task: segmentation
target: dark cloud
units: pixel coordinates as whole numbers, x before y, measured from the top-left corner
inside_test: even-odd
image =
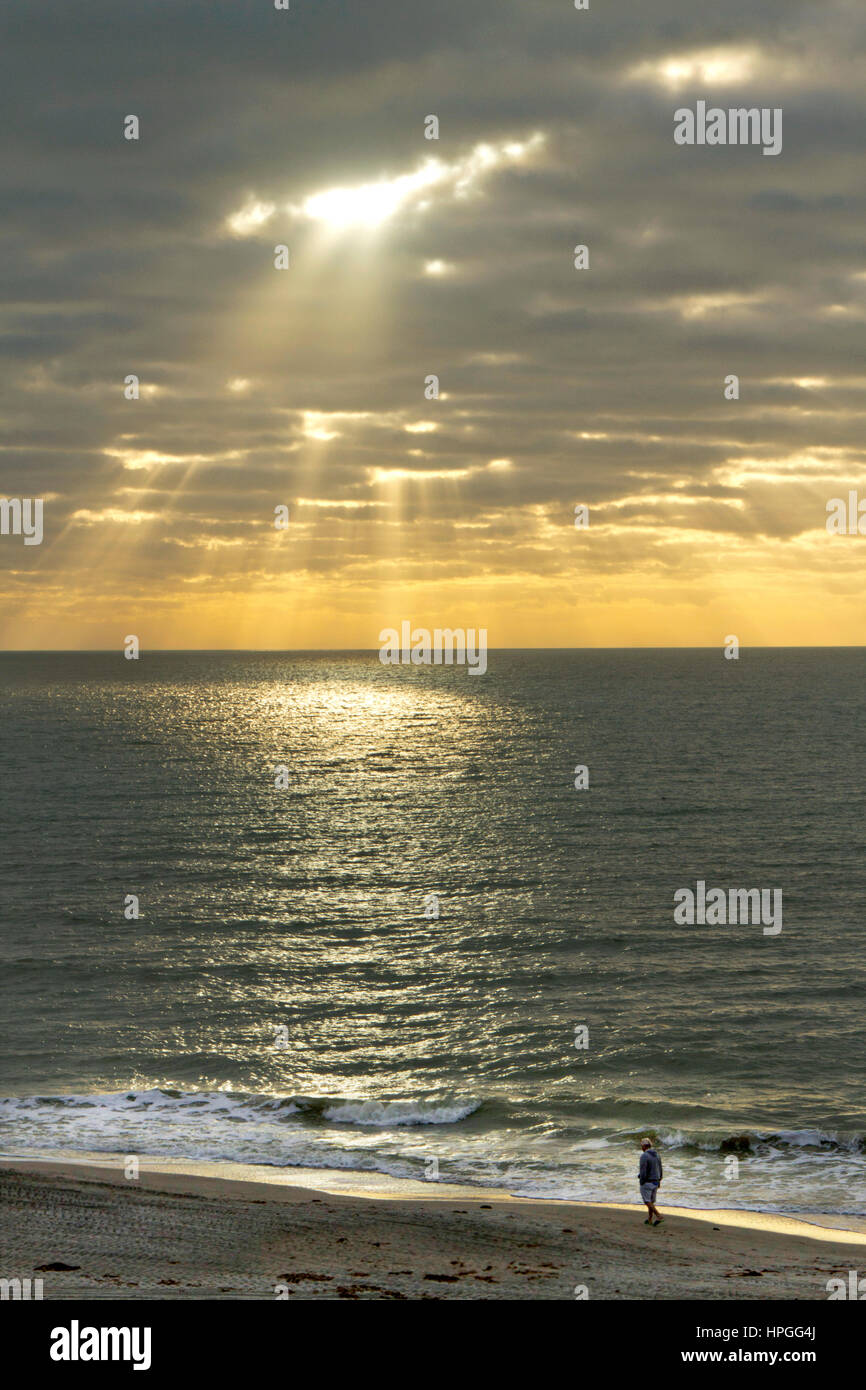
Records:
[[[821,526],[825,499],[862,475],[860,362],[866,309],[862,66],[866,13],[855,3],[730,2],[716,12],[683,0],[571,9],[566,0],[415,3],[294,0],[287,15],[266,0],[45,3],[3,7],[3,186],[0,488],[12,496],[48,494],[45,545],[27,551],[0,544],[8,612],[27,594],[37,616],[65,582],[71,597],[104,584],[161,602],[183,581],[221,592],[281,575],[268,520],[277,502],[293,503],[293,568],[339,581],[387,562],[470,582],[474,574],[573,577],[701,567],[701,545],[734,536],[744,545],[794,541]],[[463,198],[439,189],[427,208],[405,207],[380,231],[331,238],[287,209],[317,191],[411,173],[430,155],[454,164],[482,141],[496,146],[544,133],[537,156],[493,169]],[[754,148],[676,148],[672,111],[701,97],[721,105],[780,105],[784,111],[784,151],[775,159]],[[727,85],[695,75],[673,88],[657,78],[662,64],[719,48],[752,53],[752,72]],[[227,236],[225,220],[252,199],[277,205],[272,218],[251,237]],[[576,553],[570,517],[576,500],[595,508],[592,545]],[[133,111],[143,122],[140,142],[122,140],[122,119]],[[125,402],[121,385],[130,371],[141,376],[143,399]],[[741,377],[741,400],[726,403],[721,390],[729,372]],[[275,243],[291,246],[291,271],[272,269]],[[439,374],[446,399],[424,400],[427,374]],[[422,139],[427,113],[441,117],[439,143]],[[590,245],[590,271],[573,269],[575,244]],[[417,421],[434,421],[434,433],[406,432]],[[427,261],[446,262],[443,276],[424,274]],[[391,469],[414,477],[377,482]]]

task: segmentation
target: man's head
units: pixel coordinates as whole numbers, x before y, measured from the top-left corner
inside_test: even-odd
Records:
[[[643,1152],[653,1147],[650,1139],[645,1137],[641,1141],[640,1146]]]

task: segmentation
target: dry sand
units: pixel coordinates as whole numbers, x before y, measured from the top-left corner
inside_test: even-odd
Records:
[[[139,1181],[124,1179],[121,1159],[100,1158],[51,1160],[0,1158],[1,1278],[43,1278],[45,1299],[274,1298],[282,1285],[289,1299],[575,1299],[575,1287],[585,1285],[590,1299],[827,1299],[826,1280],[866,1266],[866,1234],[743,1212],[690,1212],[671,1208],[658,1229],[643,1225],[643,1208],[528,1200],[440,1184],[377,1182],[373,1176],[142,1159]]]

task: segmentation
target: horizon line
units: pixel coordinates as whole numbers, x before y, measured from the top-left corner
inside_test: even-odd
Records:
[[[318,654],[379,654],[380,646],[370,647],[321,647],[252,648],[246,647],[212,648],[167,648],[153,647],[140,649],[139,660],[143,654],[259,654],[263,655]],[[488,647],[487,652],[579,652],[604,651],[724,651],[726,643],[712,645],[618,646],[514,646]],[[110,655],[123,654],[123,645],[108,648],[0,648],[0,656],[15,655]],[[866,650],[866,644],[745,644],[741,642],[738,650],[763,651]]]

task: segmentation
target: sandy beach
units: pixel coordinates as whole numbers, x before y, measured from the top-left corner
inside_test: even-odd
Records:
[[[375,1175],[142,1160],[138,1181],[126,1180],[120,1160],[102,1156],[56,1160],[0,1158],[3,1277],[43,1278],[45,1299],[275,1299],[574,1299],[582,1285],[591,1299],[727,1300],[758,1299],[827,1300],[826,1282],[864,1264],[866,1234],[789,1218],[742,1212],[669,1210],[660,1228],[643,1225],[642,1208],[528,1200],[454,1186],[376,1181]]]

